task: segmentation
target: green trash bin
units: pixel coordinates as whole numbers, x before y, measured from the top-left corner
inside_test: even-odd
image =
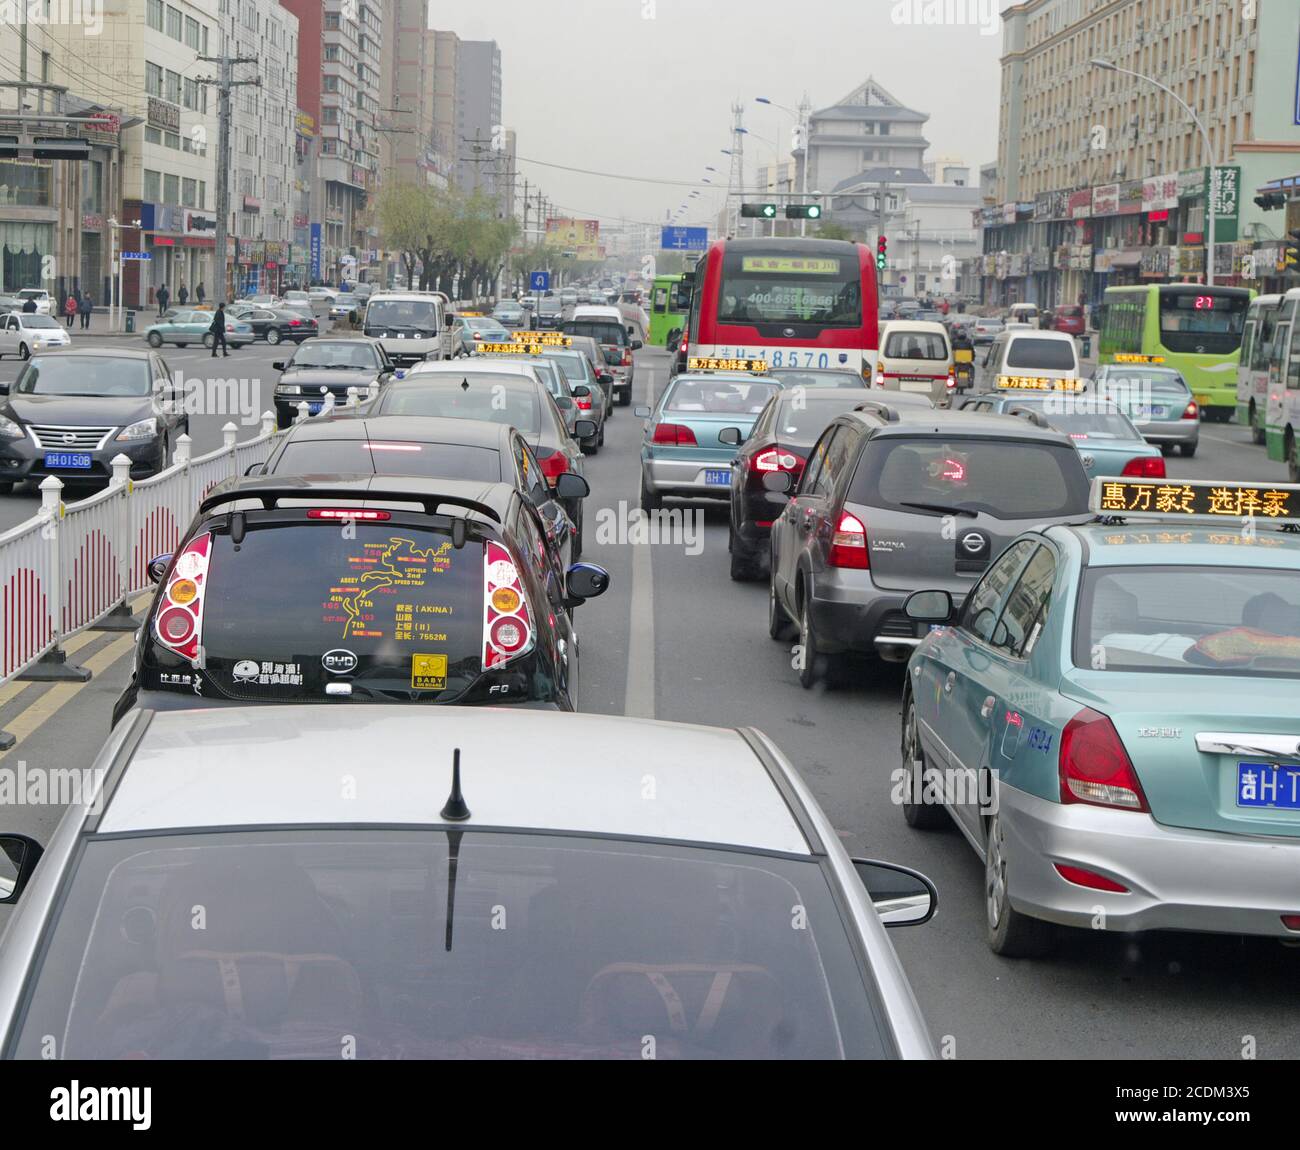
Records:
[[[1081,341],[1081,357],[1085,359],[1090,358],[1091,352],[1091,347],[1092,339],[1090,335],[1086,334],[1080,337]]]
[[[125,331],[128,333],[135,333],[135,322],[136,312],[128,310],[126,314],[125,325]]]

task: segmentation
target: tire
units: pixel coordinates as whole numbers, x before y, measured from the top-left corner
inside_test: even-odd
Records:
[[[277,407],[276,412],[277,430],[283,430],[292,426],[293,421],[293,417],[281,409]]]
[[[582,444],[581,449],[584,455],[595,456],[599,453],[599,438],[596,437],[591,440]]]
[[[769,575],[768,626],[769,636],[775,641],[786,641],[791,636],[791,622],[784,608],[780,603],[775,593],[774,572],[775,565],[773,563],[773,573]]]
[[[1170,444],[1160,444],[1161,455],[1167,457],[1172,455],[1174,451],[1174,445]]]
[[[1057,931],[1055,925],[1024,915],[1011,907],[1007,887],[1007,862],[1005,854],[1005,841],[998,814],[988,816],[986,825],[985,872],[986,927],[988,944],[995,954],[1008,958],[1030,958],[1045,955],[1051,950],[1056,940]]]
[[[163,340],[160,334],[156,332],[150,332],[147,337],[147,341],[150,347],[157,349],[163,347]]]
[[[1178,444],[1179,451],[1182,457],[1189,458],[1195,455],[1198,445],[1195,443]]]
[[[602,421],[597,440],[597,447],[603,447],[605,442],[605,424],[603,419]]]
[[[280,344],[282,342],[283,336],[278,328],[272,328],[267,331],[266,339],[268,343],[273,346]]]
[[[799,624],[799,642],[802,647],[802,665],[798,671],[799,684],[806,690],[810,689],[816,684],[820,670],[820,657],[817,651],[817,640],[810,607],[811,596],[806,594],[801,586],[799,598],[800,613]]]
[[[663,498],[659,493],[648,488],[643,475],[640,496],[640,506],[643,511],[650,512],[660,510],[663,505]]]
[[[6,481],[4,482],[0,482],[0,495],[8,495],[13,491],[14,483]]]
[[[755,553],[747,551],[732,529],[729,525],[729,572],[731,580],[739,582],[756,582],[761,574]]]
[[[1257,408],[1254,402],[1252,401],[1249,408],[1249,424],[1253,443],[1257,445],[1263,445],[1266,441],[1266,436],[1264,427],[1259,423]]]
[[[630,406],[632,399],[631,386],[619,393],[617,400],[618,406]]]
[[[901,749],[903,770],[907,773],[907,795],[917,794],[917,774],[923,782],[927,773],[923,750],[920,743],[914,698],[909,690],[905,702]],[[940,804],[923,802],[913,803],[904,799],[902,806],[903,817],[908,826],[920,830],[931,830],[945,826],[950,820],[946,808]]]
[[[203,347],[210,350],[213,348],[215,340],[211,332],[203,334],[202,343]]]
[[[20,360],[25,361],[29,359],[31,354],[30,350],[25,343],[21,343],[19,349],[19,356]]]

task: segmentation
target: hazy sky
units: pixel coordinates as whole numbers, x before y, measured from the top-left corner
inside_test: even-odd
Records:
[[[721,204],[728,177],[731,105],[738,100],[746,105],[746,182],[751,185],[772,151],[759,135],[779,143],[782,157],[788,157],[793,117],[753,101],[760,95],[795,109],[805,89],[814,109],[833,104],[871,75],[903,104],[928,114],[929,158],[958,155],[973,168],[996,158],[1001,30],[987,35],[973,19],[1005,4],[984,0],[930,0],[901,5],[895,0],[477,0],[433,1],[433,23],[466,39],[495,39],[502,50],[504,122],[518,131],[519,172],[572,216],[659,222],[682,204],[691,188],[566,172],[531,161],[695,185],[708,174],[723,193],[705,189],[681,222],[709,223]],[[894,23],[893,15],[949,11],[970,22],[945,26]]]

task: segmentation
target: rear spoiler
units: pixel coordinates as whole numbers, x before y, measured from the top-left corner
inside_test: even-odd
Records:
[[[452,507],[475,513],[497,524],[501,524],[501,517],[493,508],[482,502],[464,497],[444,495],[426,495],[412,492],[376,490],[360,492],[355,489],[335,489],[311,487],[272,486],[250,490],[238,488],[210,495],[201,502],[198,514],[203,515],[221,506],[244,501],[260,502],[264,510],[273,510],[281,499],[310,500],[322,503],[357,502],[374,500],[420,504],[426,514],[437,515],[441,507]]]

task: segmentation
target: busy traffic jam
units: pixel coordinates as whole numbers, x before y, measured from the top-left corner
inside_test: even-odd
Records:
[[[81,303],[31,286],[0,304],[0,1057],[23,1060],[500,1059],[1289,1059],[1300,1051],[1300,365],[1300,287],[1271,294],[1204,276],[1107,286],[1087,304],[897,284],[887,243],[837,231],[818,200],[793,190],[779,207],[739,186],[731,218],[662,262],[526,240],[490,274],[445,268],[417,236],[388,275],[349,262],[334,278],[232,280],[219,289],[74,326]]]

